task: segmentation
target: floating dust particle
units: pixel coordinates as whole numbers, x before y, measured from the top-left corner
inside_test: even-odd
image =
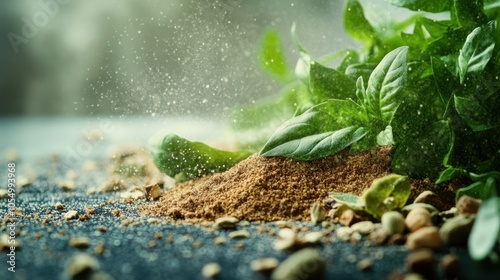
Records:
[[[242,161],[227,171],[180,184],[175,188],[165,193],[156,203],[139,207],[145,214],[164,216],[191,221],[212,221],[220,217],[231,216],[241,220],[253,221],[310,220],[310,207],[317,202],[321,203],[333,192],[353,193],[360,196],[371,184],[373,180],[391,173],[390,147],[386,146],[363,152],[351,156],[347,149],[324,158],[311,161],[298,161],[283,157],[265,157],[254,155]],[[431,184],[431,180],[411,181],[415,187],[414,195],[428,189]]]

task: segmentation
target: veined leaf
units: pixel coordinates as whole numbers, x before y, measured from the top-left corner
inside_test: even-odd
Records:
[[[259,60],[260,65],[269,73],[278,78],[285,81],[289,79],[290,75],[283,52],[279,35],[277,31],[268,31],[265,35],[262,44]]]
[[[408,50],[408,47],[399,47],[386,55],[374,70],[370,76],[366,90],[366,99],[364,103],[368,106],[367,111],[376,118],[382,120],[385,124],[389,124],[396,111],[396,110],[400,103],[402,98],[401,94],[406,81],[407,73],[407,69],[406,58]]]
[[[463,83],[466,74],[484,70],[493,53],[495,45],[493,32],[494,28],[494,23],[493,21],[484,26],[475,28],[468,36],[465,43],[460,51],[460,54],[458,58],[459,73],[461,82]]]
[[[452,180],[452,179],[462,175],[466,175],[468,174],[466,170],[465,169],[457,168],[450,166],[447,167],[447,168],[440,173],[439,178],[435,181],[437,182],[434,183],[439,184]]]
[[[418,22],[424,27],[431,37],[432,38],[438,38],[442,36],[447,30],[450,26],[451,25],[451,21],[447,20],[440,20],[430,19],[425,17],[421,17],[416,21]]]
[[[387,0],[385,1],[397,6],[407,8],[414,11],[423,11],[435,13],[441,12],[449,10],[452,1],[450,0],[428,1],[430,0]]]
[[[353,98],[355,95],[356,86],[354,80],[342,73],[334,69],[326,67],[316,62],[310,64],[310,83],[309,83],[312,93],[312,97],[315,103],[318,104],[331,99],[342,99]]]
[[[350,208],[356,210],[364,210],[364,201],[358,196],[353,194],[347,193],[337,192],[331,193],[331,197],[338,203],[340,203],[346,205]]]
[[[473,97],[461,97],[455,95],[454,98],[455,107],[457,111],[460,116],[465,122],[470,127],[475,131],[481,131],[500,126],[500,120],[493,115],[485,109],[477,99]]]
[[[392,165],[393,170],[398,173],[407,175],[416,178],[437,178],[442,168],[443,159],[449,154],[450,150],[453,146],[453,131],[448,122],[441,121],[430,125],[427,131],[420,133],[418,138],[405,138],[397,147],[393,156]]]
[[[468,33],[466,29],[461,27],[462,28],[448,29],[444,32],[442,36],[431,42],[429,44],[424,52],[424,56],[445,56],[456,53],[460,50],[460,47],[463,43]]]
[[[238,151],[234,152],[217,149],[200,142],[190,141],[167,131],[160,131],[149,139],[147,148],[155,164],[160,171],[180,182],[215,173],[225,171],[240,161],[246,158],[252,154],[247,151]]]
[[[475,27],[486,23],[487,19],[486,15],[483,12],[483,0],[454,0],[454,9],[452,10],[461,26],[468,28],[470,30]]]
[[[348,34],[353,38],[360,41],[368,46],[372,44],[375,38],[375,30],[373,27],[365,17],[363,8],[360,3],[356,0],[348,0],[346,8],[344,14],[344,27]]]
[[[286,122],[273,134],[260,153],[262,156],[285,156],[300,160],[310,160],[323,157],[335,152],[343,149],[365,136],[368,131],[362,124],[364,121],[362,111],[359,105],[350,100],[337,100],[333,99],[313,107],[301,115],[293,118]]]
[[[368,81],[371,74],[378,64],[374,63],[356,63],[348,66],[345,70],[345,74],[353,79],[357,79],[362,76],[364,81]]]
[[[395,145],[392,132],[392,128],[391,126],[387,126],[385,130],[380,132],[377,136],[377,144],[381,146],[390,145]]]
[[[443,104],[448,104],[451,99],[453,91],[458,88],[459,85],[458,82],[451,73],[450,73],[441,59],[436,57],[431,57],[431,65],[433,73],[434,80],[437,89],[440,95]]]

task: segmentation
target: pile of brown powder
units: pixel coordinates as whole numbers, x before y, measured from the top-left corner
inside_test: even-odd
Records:
[[[232,216],[246,220],[263,220],[267,221],[292,219],[301,220],[309,220],[309,209],[315,201],[321,202],[333,192],[343,192],[361,195],[365,189],[369,187],[374,179],[381,177],[390,173],[390,147],[381,147],[376,149],[352,155],[346,150],[321,159],[306,162],[302,162],[282,157],[274,157],[268,158],[254,155],[236,165],[226,172],[179,184],[176,188],[170,190],[155,204],[143,206],[142,210],[147,214],[169,216],[176,219],[181,218],[189,220],[207,220],[212,221],[221,216]],[[423,182],[419,182],[417,189],[425,189]]]

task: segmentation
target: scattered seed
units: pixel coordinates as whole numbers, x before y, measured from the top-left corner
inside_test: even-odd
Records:
[[[157,218],[148,218],[147,221],[149,224],[160,224],[161,222],[161,220]]]
[[[363,235],[368,235],[374,229],[374,225],[373,222],[369,221],[361,221],[351,226],[352,231],[357,232],[358,232]]]
[[[391,235],[396,234],[401,234],[404,232],[405,226],[405,221],[403,216],[401,213],[394,211],[388,211],[390,212],[386,212],[382,215],[381,220],[382,227],[385,231]]]
[[[371,269],[373,266],[373,262],[372,260],[367,258],[362,260],[357,263],[357,268],[362,271],[366,271],[371,270]]]
[[[106,227],[105,227],[101,225],[100,224],[97,228],[98,231],[103,233],[107,231]]]
[[[79,218],[78,217],[78,212],[74,210],[72,210],[68,211],[68,212],[63,215],[65,216],[63,216],[65,220],[70,220]]]
[[[315,244],[320,243],[320,242],[323,237],[323,233],[321,232],[316,232],[312,231],[314,232],[307,232],[301,239],[303,243],[310,244]]]
[[[354,231],[350,228],[348,227],[339,227],[335,232],[336,237],[341,240],[344,241],[348,241],[350,240],[350,236],[353,232]]]
[[[146,197],[149,200],[155,200],[162,196],[163,193],[162,192],[163,183],[155,183],[157,184],[150,185],[145,187]]]
[[[55,205],[55,209],[59,210],[63,210],[65,207],[65,205],[60,202],[57,202]]]
[[[316,203],[311,207],[310,212],[311,220],[313,224],[318,224],[316,223],[321,222],[325,219],[326,215],[325,211],[321,205],[320,203]]]
[[[81,253],[79,253],[73,257],[67,267],[67,272],[71,279],[72,278],[76,278],[74,277],[82,275],[85,273],[96,270],[99,268],[99,264],[97,259],[87,254]]]
[[[69,240],[69,245],[76,248],[85,248],[89,247],[90,241],[91,240],[87,237],[74,237]]]
[[[221,271],[221,266],[217,263],[206,263],[202,269],[202,276],[208,279],[216,277]]]
[[[221,246],[219,245],[224,245],[226,241],[226,239],[224,237],[220,236],[219,236],[215,238],[214,241],[215,244]]]
[[[94,249],[94,253],[97,255],[102,255],[104,253],[105,249],[105,244],[101,242],[96,245]]]
[[[249,238],[250,237],[250,233],[246,230],[238,230],[240,231],[236,231],[229,233],[229,237],[233,239],[245,238]]]
[[[240,242],[238,242],[233,246],[237,249],[244,249],[245,246],[244,243]]]
[[[252,261],[250,265],[251,269],[254,271],[263,273],[267,273],[277,268],[279,264],[279,260],[275,258],[264,258],[260,259],[257,259]]]
[[[233,217],[224,217],[216,219],[215,224],[217,227],[227,229],[231,229],[236,228],[236,224],[237,224],[239,220],[237,218]]]

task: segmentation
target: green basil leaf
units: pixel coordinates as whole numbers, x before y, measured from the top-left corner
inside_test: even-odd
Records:
[[[268,31],[264,36],[262,43],[261,48],[259,59],[259,63],[267,72],[275,77],[285,81],[289,80],[291,75],[288,68],[284,55],[278,31]]]
[[[390,123],[395,113],[397,108],[400,104],[407,75],[407,67],[406,60],[408,49],[408,47],[399,47],[386,55],[374,70],[370,76],[366,90],[366,98],[365,103],[367,106],[367,112],[373,114],[375,118],[380,119],[386,124]]]
[[[359,105],[350,100],[337,100],[333,99],[313,107],[301,115],[295,117],[284,123],[271,137],[260,152],[261,156],[285,156],[300,160],[309,160],[323,157],[340,150],[344,149],[365,136],[367,132],[366,128],[362,127],[362,123],[366,122]]]
[[[459,189],[456,194],[456,200],[458,201],[459,198],[464,195],[467,195],[475,198],[484,200],[489,198],[498,196],[495,180],[491,177],[484,181],[476,182],[466,187]]]
[[[374,216],[374,217],[379,218],[386,212],[394,209],[401,208],[404,206],[411,193],[411,188],[410,181],[408,177],[395,174],[391,174],[381,178],[375,179],[369,188],[365,191],[361,197],[364,199],[366,207],[366,211]]]
[[[441,59],[436,57],[431,57],[431,65],[433,73],[434,80],[437,89],[439,93],[443,104],[448,104],[451,99],[453,91],[457,89],[459,86],[458,82],[455,80],[454,76],[450,73]]]
[[[498,244],[498,240],[500,235],[500,197],[493,197],[483,202],[478,212],[468,240],[468,250],[472,259],[479,261],[486,259]]]
[[[452,12],[456,13],[456,18],[461,26],[465,27],[470,30],[477,26],[485,24],[487,20],[486,16],[483,12],[483,0],[454,0],[454,9]]]
[[[441,12],[449,10],[452,1],[450,0],[428,1],[430,0],[387,0],[385,1],[397,6],[407,8],[414,11],[423,11],[435,13]]]
[[[442,183],[447,182],[459,176],[463,175],[467,175],[467,171],[464,169],[452,167],[453,166],[448,166],[446,169],[441,172],[438,178],[435,183],[437,184],[441,184]]]
[[[348,0],[344,14],[344,27],[348,34],[353,38],[360,41],[366,45],[370,46],[374,42],[376,33],[373,27],[365,17],[363,8],[361,4],[356,0]]]
[[[432,38],[436,39],[441,37],[449,28],[451,24],[451,21],[447,20],[439,20],[431,19],[424,17],[422,17],[417,20],[418,24],[419,23],[424,27],[429,34],[431,38]]]
[[[355,81],[344,74],[334,69],[326,67],[314,61],[310,66],[310,80],[309,84],[311,89],[313,101],[317,104],[321,103],[330,99],[341,99],[354,98],[356,89]]]
[[[337,67],[337,70],[344,73],[349,76],[346,71],[346,70],[350,65],[358,63],[360,59],[358,52],[354,50],[347,50],[346,54],[345,56]],[[357,79],[357,75],[356,77],[353,77],[351,76],[352,79]]]
[[[147,147],[150,154],[159,170],[178,181],[184,181],[227,170],[240,161],[247,158],[252,153],[245,151],[239,151],[233,152],[216,149],[200,142],[193,142],[166,131],[160,131],[149,139]]]
[[[368,81],[371,74],[378,64],[374,63],[356,63],[348,66],[345,70],[345,74],[353,79],[357,79],[360,77],[362,77],[364,81]]]
[[[393,170],[398,173],[407,175],[413,178],[437,178],[442,168],[443,159],[449,154],[453,146],[453,131],[449,123],[444,121],[433,123],[426,131],[422,131],[418,137],[407,137],[397,146],[393,156],[392,165]]]
[[[468,34],[467,29],[460,27],[462,28],[448,29],[443,35],[437,39],[429,43],[429,44],[424,52],[424,56],[445,56],[459,52],[460,49],[464,41]]]
[[[464,45],[460,51],[460,54],[458,58],[458,63],[461,83],[463,83],[466,74],[476,72],[483,71],[491,57],[495,46],[494,35],[493,36],[494,28],[494,22],[492,21],[485,26],[476,28],[468,35]]]
[[[473,97],[461,97],[455,95],[454,98],[455,108],[457,112],[467,125],[473,129],[473,131],[481,131],[486,130],[500,126],[500,120],[494,115],[483,107],[481,103],[477,99]]]

